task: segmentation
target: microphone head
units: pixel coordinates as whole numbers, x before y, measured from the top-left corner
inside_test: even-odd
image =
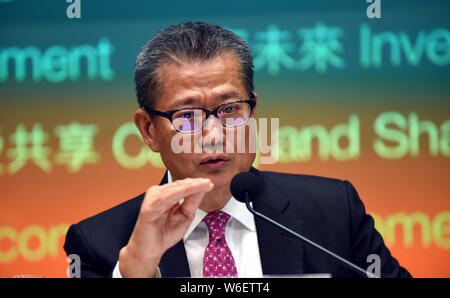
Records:
[[[254,174],[250,172],[241,172],[236,175],[233,178],[230,185],[230,189],[232,194],[235,199],[243,203],[247,202],[246,201],[246,197],[245,193],[248,192],[249,196],[249,201],[253,201],[259,194],[260,188],[259,178]]]

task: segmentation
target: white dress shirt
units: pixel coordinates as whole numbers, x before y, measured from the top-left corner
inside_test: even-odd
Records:
[[[263,277],[256,227],[253,214],[247,210],[245,206],[232,197],[221,210],[231,216],[225,228],[225,238],[235,261],[238,277]],[[183,240],[190,271],[191,277],[203,277],[203,258],[205,250],[209,242],[209,238],[207,226],[202,220],[207,214],[204,210],[197,209],[194,219],[184,235]],[[113,277],[121,277],[119,269],[119,262],[117,262],[113,272]],[[172,183],[172,178],[169,170],[168,173],[168,183]],[[162,277],[158,268],[157,273],[157,277]]]

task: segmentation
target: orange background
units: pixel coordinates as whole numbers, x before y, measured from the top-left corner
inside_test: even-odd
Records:
[[[113,136],[118,127],[131,119],[135,107],[130,99],[130,104],[110,106],[107,112],[99,114],[94,110],[84,113],[83,119],[76,119],[81,123],[108,123],[108,126],[100,126],[100,130],[95,139],[95,149],[101,156],[99,163],[84,165],[79,173],[70,173],[64,165],[54,165],[50,173],[45,173],[30,161],[14,175],[3,174],[0,178],[2,208],[0,214],[0,227],[12,227],[19,234],[29,225],[38,225],[48,232],[53,228],[62,224],[69,225],[102,211],[143,192],[151,185],[159,183],[165,170],[148,164],[140,169],[126,169],[119,165],[112,153],[111,146]],[[360,120],[361,150],[359,159],[352,161],[336,161],[332,157],[327,161],[320,160],[317,154],[318,144],[313,142],[312,159],[307,162],[280,163],[273,165],[260,165],[258,169],[317,175],[349,180],[355,186],[369,213],[373,213],[385,220],[390,216],[400,212],[410,214],[421,212],[429,218],[430,224],[439,213],[450,210],[448,179],[450,161],[441,155],[434,157],[429,155],[427,137],[422,135],[419,158],[407,156],[398,160],[386,160],[377,155],[372,148],[372,142],[376,138],[372,126],[377,115],[387,110],[396,110],[406,116],[408,109],[388,104],[377,103],[376,107],[360,109],[357,104],[348,112],[338,109],[345,101],[338,103],[328,103],[322,112],[335,114],[330,118],[322,118],[321,124],[328,129],[337,124],[348,122],[348,116],[356,111]],[[430,245],[422,245],[423,233],[433,234],[431,230],[423,231],[420,225],[414,225],[412,245],[405,244],[403,228],[401,224],[395,228],[394,243],[386,243],[394,255],[414,276],[450,277],[448,248],[437,246],[432,235]],[[47,246],[45,256],[34,261],[27,261],[20,252],[10,263],[0,263],[0,276],[23,274],[43,275],[49,277],[63,277],[68,264],[62,247],[65,233],[61,233],[57,243],[59,250],[55,256]],[[318,118],[316,106],[306,104],[296,109],[274,106],[261,94],[258,110],[259,117],[276,117],[281,112],[280,127],[297,124],[300,117],[305,128],[316,123]],[[40,124],[50,133],[55,125],[70,123],[57,115],[74,112],[70,105],[53,106],[59,113],[53,118]],[[130,136],[126,141],[126,150],[130,156],[137,154],[144,145],[136,136]],[[445,119],[440,111],[426,111],[425,107],[415,106],[420,109],[419,118],[425,118],[432,113],[434,122],[438,127]],[[20,241],[3,238],[0,242],[0,251],[5,252],[18,247]],[[42,245],[54,245],[49,240],[43,244],[35,237],[30,237],[27,245],[30,251],[42,250]],[[8,105],[11,119],[6,118],[4,123],[14,123],[14,116],[21,110],[20,106]],[[448,240],[450,235],[448,216],[442,227],[442,237]],[[53,136],[47,144],[54,151],[58,150],[58,140]],[[3,137],[14,130],[14,126],[3,125],[2,130]],[[29,115],[47,114],[46,108],[37,108]],[[8,162],[3,153],[0,164],[6,167]],[[31,131],[32,121],[26,125]],[[295,125],[299,130],[303,126]],[[27,117],[27,112],[21,116]]]

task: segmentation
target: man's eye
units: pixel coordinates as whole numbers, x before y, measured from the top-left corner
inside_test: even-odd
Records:
[[[176,117],[178,118],[187,119],[191,119],[193,117],[193,113],[191,112],[184,112],[180,114]]]
[[[235,108],[231,106],[227,107],[222,111],[225,113],[233,113],[235,110]]]

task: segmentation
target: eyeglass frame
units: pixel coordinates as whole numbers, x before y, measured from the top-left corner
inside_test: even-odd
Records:
[[[184,108],[163,112],[151,109],[150,110],[147,106],[143,106],[143,108],[150,116],[155,115],[167,118],[171,123],[175,130],[182,133],[191,133],[196,132],[201,130],[209,117],[211,115],[215,116],[224,127],[236,127],[244,124],[248,122],[255,106],[256,106],[256,101],[253,95],[247,100],[242,100],[225,103],[220,105],[215,108],[210,110],[198,107],[192,107]],[[204,111],[206,114],[205,120],[202,122],[202,126],[197,130],[189,131],[180,131],[173,126],[173,121],[172,117],[176,112],[190,109],[195,109]],[[244,122],[240,124],[233,126],[227,126],[223,124],[218,115],[218,110],[222,107],[234,103],[247,103],[250,105],[250,109],[249,118]]]

